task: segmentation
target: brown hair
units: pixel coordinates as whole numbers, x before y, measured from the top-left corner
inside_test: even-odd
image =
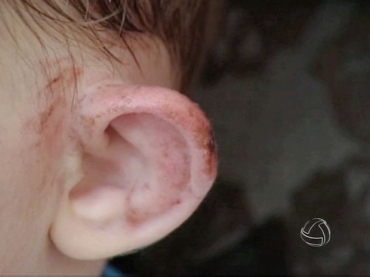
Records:
[[[89,28],[95,40],[108,55],[115,58],[104,45],[104,39],[95,31],[97,27],[102,27],[118,35],[128,47],[125,41],[126,36],[133,33],[146,33],[160,38],[165,44],[175,65],[178,65],[182,87],[182,91],[186,90],[191,83],[203,60],[207,49],[210,45],[213,29],[216,25],[211,22],[215,19],[210,15],[221,10],[213,7],[220,7],[223,1],[201,0],[67,0],[63,1],[51,0],[36,1],[30,0],[17,1],[9,0],[8,4],[15,10],[22,20],[26,22],[30,18],[45,30],[54,24],[42,24],[49,20],[64,25],[71,25],[84,29]],[[64,10],[67,5],[73,8],[77,13],[79,19]]]

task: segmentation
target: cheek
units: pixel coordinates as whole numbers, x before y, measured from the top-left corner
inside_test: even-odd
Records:
[[[38,133],[35,127],[40,125],[40,119],[32,119],[27,122],[15,119],[26,117],[17,113],[17,117],[4,119],[5,117],[0,118],[0,235],[2,239],[0,252],[1,264],[17,264],[16,261],[22,260],[31,262],[37,252],[41,252],[46,243],[47,233],[54,211],[53,211],[58,195],[58,187],[52,185],[56,182],[58,166],[56,162],[60,153],[61,141],[59,128],[61,123],[59,116],[51,115],[49,125],[44,127],[44,132]],[[2,270],[0,264],[0,276]]]
[[[61,156],[63,139],[61,131],[63,128],[63,114],[61,109],[53,108],[41,114],[30,116],[21,115],[18,113],[14,117],[7,120],[0,118],[0,130],[5,131],[0,133],[0,219],[2,223],[5,217],[8,220],[25,216],[24,220],[18,222],[32,222],[34,218],[38,222],[42,214],[46,215],[44,217],[47,221],[48,216],[45,211],[51,211],[45,207],[51,207],[59,192],[58,186],[55,186],[58,180],[58,162]],[[25,118],[29,118],[26,120],[20,120]]]

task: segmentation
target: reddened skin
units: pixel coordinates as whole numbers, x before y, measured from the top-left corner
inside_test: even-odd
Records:
[[[108,80],[82,90],[82,95],[63,127],[67,133],[64,164],[67,173],[62,184],[63,194],[54,220],[51,225],[50,237],[57,249],[71,258],[83,260],[93,260],[104,259],[150,245],[164,237],[183,223],[195,210],[211,188],[217,173],[217,154],[210,124],[205,115],[196,104],[178,92],[160,87],[130,86]]]

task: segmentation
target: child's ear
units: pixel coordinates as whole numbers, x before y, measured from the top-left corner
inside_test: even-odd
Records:
[[[70,156],[71,172],[81,167],[80,178],[66,180],[63,186],[64,191],[59,208],[51,227],[51,238],[56,247],[64,254],[76,259],[104,259],[149,245],[161,239],[182,224],[194,211],[210,189],[216,176],[217,160],[210,124],[199,107],[180,93],[163,88],[102,85],[92,89],[73,111],[74,117],[70,124],[73,131],[69,137],[71,144],[79,145],[78,155]]]

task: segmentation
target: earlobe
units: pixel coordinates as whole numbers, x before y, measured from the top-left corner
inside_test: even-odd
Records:
[[[60,203],[59,211],[51,228],[51,238],[58,249],[66,255],[76,259],[104,259],[151,244],[159,240],[175,229],[192,214],[209,190],[216,176],[217,166],[217,157],[209,122],[196,104],[177,92],[162,88],[146,87],[130,87],[106,85],[90,92],[84,99],[76,110],[76,120],[72,121],[74,133],[80,145],[78,163],[82,169],[82,177],[71,186],[66,186],[64,195]]]

